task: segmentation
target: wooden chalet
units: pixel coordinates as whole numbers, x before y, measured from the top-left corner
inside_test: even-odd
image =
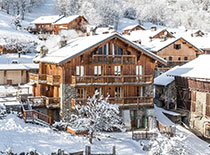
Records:
[[[126,27],[123,29],[122,35],[123,34],[127,34],[133,31],[141,30],[145,30],[146,29],[139,25],[131,25]]]
[[[210,138],[210,75],[208,71],[208,67],[210,66],[210,55],[202,55],[200,56],[194,60],[170,72],[169,75],[174,77],[175,79],[175,84],[177,91],[177,111],[181,112],[181,113],[185,112],[186,117],[183,118],[182,121],[190,125],[191,128],[195,129],[201,133],[204,137],[209,138]]]
[[[35,98],[40,98],[44,101],[42,105],[48,111],[48,115],[55,118],[54,116],[55,112],[60,112],[60,116],[63,116],[65,105],[69,105],[73,111],[75,104],[85,104],[88,97],[93,95],[97,89],[103,96],[110,95],[109,102],[113,104],[118,104],[121,110],[121,113],[125,123],[129,126],[138,127],[146,127],[148,123],[147,118],[151,116],[154,116],[152,88],[154,73],[154,69],[157,62],[164,64],[166,64],[166,61],[138,45],[126,39],[120,35],[115,33],[116,34],[93,35],[95,36],[80,37],[67,43],[67,45],[62,48],[54,49],[48,52],[41,52],[41,57],[34,59],[35,62],[38,62],[40,67],[39,74],[31,74],[30,78],[33,83],[33,91]],[[75,89],[77,96],[72,99],[70,103],[65,103],[65,86],[70,86],[73,90]]]
[[[35,25],[35,26],[31,31],[31,32],[36,34],[37,33],[48,33],[52,34],[54,32],[54,28],[53,24],[64,17],[64,16],[55,15],[53,16],[41,16],[30,23]]]
[[[54,23],[54,31],[57,35],[61,30],[66,30],[73,29],[77,31],[85,33],[86,32],[86,28],[88,21],[82,16],[77,15],[73,15],[71,16],[63,17],[63,18]]]
[[[158,30],[155,28],[151,28],[151,30],[153,33],[150,37],[150,38],[155,39],[156,38],[157,40],[157,38],[161,39],[172,38],[176,38],[166,29],[162,29]]]
[[[30,23],[35,25],[35,28],[32,29],[31,32],[36,33],[48,33],[52,34],[53,33],[58,34],[61,30],[65,30],[74,29],[77,31],[84,32],[82,33],[86,32],[86,26],[88,22],[87,21],[83,16],[76,15],[68,16],[60,16],[57,15],[53,16],[41,16]]]

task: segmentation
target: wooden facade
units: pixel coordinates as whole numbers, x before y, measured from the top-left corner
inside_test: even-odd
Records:
[[[186,110],[190,112],[189,121],[189,125],[193,128],[201,132],[205,137],[210,138],[210,83],[209,79],[201,79],[191,78],[181,77],[175,76],[175,81],[177,89],[177,106],[178,108]]]
[[[178,39],[173,42],[162,48],[157,51],[154,51],[154,53],[163,58],[166,60],[167,60],[167,64],[166,68],[165,65],[163,68],[169,69],[178,65],[180,65],[180,66],[196,58],[201,54],[202,54],[202,50],[201,50],[194,46],[184,39],[183,38],[179,38],[181,39]]]
[[[132,114],[133,126],[137,123],[135,117],[137,109],[153,108],[153,96],[145,92],[153,84],[154,70],[157,59],[144,51],[134,46],[121,37],[115,34],[110,38],[101,42],[72,58],[67,60],[61,64],[55,64],[51,63],[39,62],[40,67],[39,74],[31,74],[30,76],[31,82],[34,82],[33,91],[35,96],[44,96],[51,99],[49,104],[56,104],[59,106],[48,106],[52,111],[55,107],[61,110],[60,113],[62,113],[62,106],[63,98],[64,85],[69,85],[76,89],[77,97],[73,99],[71,105],[73,110],[75,104],[84,104],[88,97],[93,95],[97,89],[105,98],[108,94],[110,95],[109,102],[113,104],[118,104],[122,110],[132,108],[133,110]],[[146,115],[143,112],[142,115]]]
[[[57,34],[62,30],[66,30],[73,29],[77,31],[85,33],[86,31],[86,26],[88,22],[87,21],[83,16],[79,16],[72,21],[66,22],[68,23],[56,24],[55,22],[54,26],[54,30],[55,34]]]
[[[151,37],[154,39],[156,38],[157,40],[157,38],[161,39],[163,36],[167,38],[175,38],[172,34],[165,29],[164,29]]]

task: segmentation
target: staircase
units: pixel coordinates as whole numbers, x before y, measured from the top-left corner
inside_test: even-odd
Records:
[[[28,100],[24,101],[21,100],[21,97],[17,96],[17,100],[21,103],[23,114],[24,120],[27,124],[27,122],[31,123],[35,123],[45,126],[51,126],[52,124],[52,118],[49,116],[44,114],[32,109],[31,105],[30,107],[30,102]]]

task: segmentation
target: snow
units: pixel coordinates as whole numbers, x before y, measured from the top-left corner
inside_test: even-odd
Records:
[[[193,78],[207,79],[210,80],[210,74],[209,70],[210,62],[210,55],[204,54],[206,55],[201,55],[197,58],[185,64],[180,67],[177,68],[169,73],[168,74],[168,75],[173,76],[177,76]]]
[[[28,70],[35,69],[39,69],[39,64],[0,64],[0,70]]]
[[[138,24],[134,25],[130,25],[124,28],[123,30],[125,31],[126,30],[130,30],[138,26],[141,26]]]
[[[159,76],[154,79],[154,85],[166,86],[175,80],[174,77],[168,76],[166,75],[170,74],[170,72],[178,68],[180,66],[176,66],[166,72],[163,73]]]
[[[138,20],[134,20],[127,18],[120,18],[118,22],[117,29],[118,32],[121,33],[123,32],[123,29],[129,26],[134,25],[139,25],[139,21]]]
[[[74,15],[70,16],[64,17],[58,20],[53,24],[57,25],[62,24],[67,24],[71,22],[80,16],[78,15]]]
[[[41,16],[30,23],[35,24],[52,24],[64,17],[65,16],[55,15],[53,16]]]
[[[19,63],[24,64],[33,64],[33,59],[35,55],[34,53],[29,54],[28,52],[26,55],[21,54],[20,57],[20,59],[17,53],[13,53],[15,54],[6,54],[0,55],[0,64],[11,64],[13,60],[17,60]]]
[[[91,36],[81,37],[68,41],[68,44],[64,47],[59,49],[58,47],[54,48],[55,49],[50,50],[46,56],[42,58],[38,57],[33,60],[36,61],[46,62],[53,63],[62,63],[67,60],[74,57],[101,43],[114,37],[119,37],[129,43],[143,51],[152,57],[158,59],[160,62],[165,63],[167,62],[162,58],[143,48],[141,45],[137,44],[134,43],[128,40],[119,34],[117,33],[112,33],[114,34],[109,34],[97,35]]]

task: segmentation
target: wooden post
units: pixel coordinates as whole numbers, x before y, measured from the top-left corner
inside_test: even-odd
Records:
[[[116,148],[117,147],[113,146],[113,155],[116,155]]]
[[[86,146],[85,149],[85,155],[91,155],[91,147],[90,146]]]

